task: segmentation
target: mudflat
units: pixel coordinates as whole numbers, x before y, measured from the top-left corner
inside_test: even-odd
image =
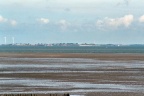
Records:
[[[9,57],[24,58],[85,58],[98,59],[105,60],[103,59],[110,60],[144,60],[144,54],[142,54],[134,53],[136,54],[132,53],[94,53],[96,54],[90,53],[0,53],[0,57]]]
[[[40,94],[37,96],[42,96],[45,94],[59,94],[70,93],[71,96],[143,96],[144,94],[144,54],[72,54],[70,53],[66,54],[62,53],[58,54],[38,53],[0,53],[0,60],[0,94]]]

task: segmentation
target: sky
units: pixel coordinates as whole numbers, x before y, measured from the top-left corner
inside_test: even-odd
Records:
[[[29,43],[33,44],[40,43],[85,43],[108,44],[144,44],[144,5],[144,0],[0,0],[0,44],[4,44],[6,38],[6,43],[11,44],[15,39],[15,43]]]

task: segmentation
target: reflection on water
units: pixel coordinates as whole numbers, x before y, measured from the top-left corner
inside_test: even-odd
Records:
[[[0,94],[7,93],[70,93],[74,95],[71,96],[79,96],[74,94],[83,94],[91,92],[133,92],[140,93],[144,94],[144,72],[143,70],[144,66],[144,62],[142,61],[111,61],[97,60],[91,59],[61,58],[42,58],[44,59],[36,58],[32,59],[28,58],[0,58],[0,60],[3,59],[4,61],[0,63]],[[11,61],[11,63],[8,62]]]

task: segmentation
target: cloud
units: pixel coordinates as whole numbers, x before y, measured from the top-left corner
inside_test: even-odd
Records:
[[[123,26],[127,27],[133,22],[134,18],[133,15],[125,15],[124,17],[116,18],[110,18],[106,17],[102,20],[98,20],[96,23],[96,26],[99,27],[105,27],[103,26],[108,27],[113,27],[118,28],[116,27]]]
[[[125,4],[128,5],[129,5],[129,4],[131,0],[124,0]]]
[[[139,18],[139,22],[144,22],[144,15],[143,15]]]
[[[119,2],[118,1],[117,6],[123,5],[127,5],[128,6],[130,4],[131,0],[123,0],[123,2]]]
[[[10,24],[13,26],[16,26],[17,25],[17,21],[15,20],[10,20]]]
[[[39,18],[41,19],[37,19],[40,23],[45,24],[47,24],[51,21],[49,19],[45,18]]]
[[[68,29],[66,28],[71,24],[69,22],[63,19],[59,21],[58,24],[59,24],[61,29],[64,30]]]
[[[123,22],[123,24],[127,27],[132,23],[134,19],[133,15],[126,15],[122,18],[121,18]]]
[[[16,26],[17,25],[17,21],[15,20],[11,20],[4,17],[0,15],[0,23],[6,23],[12,25],[12,26]]]
[[[7,22],[8,20],[8,19],[3,17],[3,16],[0,15],[0,22]]]
[[[69,12],[72,10],[69,8],[65,8],[64,11]]]

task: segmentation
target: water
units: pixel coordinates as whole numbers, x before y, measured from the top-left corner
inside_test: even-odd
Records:
[[[73,96],[85,96],[85,94],[95,92],[113,92],[122,93],[127,92],[143,94],[144,96],[144,70],[143,72],[144,65],[144,61],[133,61],[135,60],[127,61],[110,61],[102,60],[88,59],[66,58],[13,58],[0,58],[0,71],[0,94],[11,93],[36,93],[40,94],[53,93],[69,93]],[[23,61],[25,62],[20,62]]]
[[[32,52],[37,53],[144,53],[144,46],[95,46],[81,47],[77,46],[71,47],[72,46],[68,47],[64,47],[60,46],[62,47],[54,46],[52,47],[48,46],[50,47],[44,46],[0,46],[0,52],[15,53],[28,53]]]

